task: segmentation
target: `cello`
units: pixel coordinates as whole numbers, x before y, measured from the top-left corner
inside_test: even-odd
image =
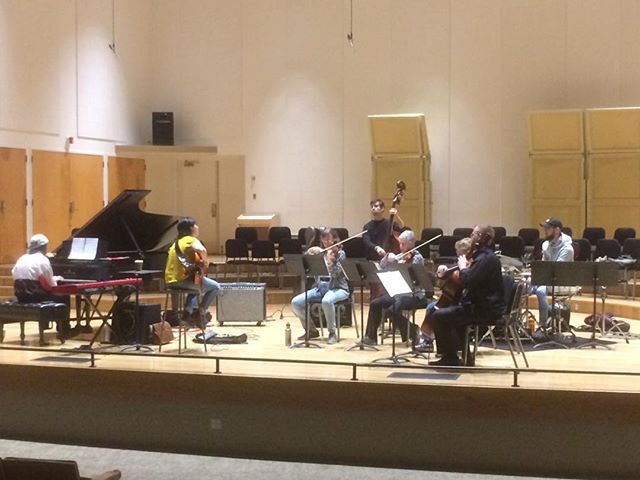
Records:
[[[441,294],[436,303],[435,310],[452,306],[457,305],[460,301],[464,290],[460,276],[460,269],[457,265],[447,269],[440,275],[443,282],[441,286]],[[433,338],[434,334],[433,329],[433,312],[427,312],[420,328],[421,332],[429,337]],[[465,255],[471,266],[473,255],[478,245],[474,245]]]

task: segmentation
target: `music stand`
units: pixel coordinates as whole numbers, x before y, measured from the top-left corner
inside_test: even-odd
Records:
[[[409,265],[408,270],[411,280],[411,284],[414,297],[416,291],[420,290],[424,291],[425,299],[429,292],[434,292],[434,277],[433,272],[428,271],[424,265]],[[415,349],[415,344],[411,338],[411,349],[407,352],[398,355],[399,357],[410,356],[414,358],[420,358],[428,361],[430,358],[430,354],[425,355],[425,353]],[[413,316],[413,324],[416,325],[415,320],[415,313]]]
[[[408,269],[408,265],[404,264],[405,265],[398,265],[398,269],[392,271],[382,272],[377,272],[377,275],[385,290],[395,301],[395,298],[401,295],[413,295],[412,281]],[[390,362],[393,364],[397,364],[409,362],[409,359],[400,356],[396,354],[395,341],[395,336],[396,326],[392,321],[392,353],[390,357],[379,358],[374,360],[373,363],[386,362]],[[394,279],[397,283],[406,293],[392,294],[394,292],[390,290],[390,285],[385,277],[390,274],[394,274],[398,272],[401,276],[394,275]]]
[[[145,335],[144,327],[146,326],[140,324],[139,305],[140,283],[136,284],[135,301],[135,311],[133,319],[136,336],[135,342],[133,345],[127,346],[121,349],[121,353],[133,349],[137,351],[143,350],[149,352],[154,352],[153,348],[145,344],[144,334]],[[129,270],[127,271],[119,272],[122,274],[131,275],[135,278],[153,277],[155,275],[161,274],[162,270]]]
[[[342,264],[343,268],[348,279],[354,287],[359,287],[360,293],[360,342],[348,348],[347,351],[358,349],[362,351],[367,350],[379,350],[375,345],[365,345],[363,341],[365,332],[364,327],[364,286],[369,285],[375,282],[380,283],[376,273],[375,266],[364,259],[351,259],[347,258]],[[369,264],[372,268],[368,268]]]
[[[313,277],[329,276],[326,263],[325,262],[324,255],[303,255],[300,257],[303,268],[305,283],[304,287],[305,305],[305,337],[304,341],[291,345],[290,348],[324,348],[316,343],[309,341],[309,330],[310,320],[308,298],[308,290],[306,287],[306,279]]]
[[[301,259],[303,255],[301,254],[284,254],[283,257],[285,265],[285,270],[290,273],[296,276],[300,281],[300,294],[306,290],[306,280],[304,268],[303,264]],[[287,302],[284,302],[280,310],[281,315],[280,319],[284,318],[283,314],[285,307],[286,309]],[[277,311],[272,314],[273,317]]]
[[[576,348],[590,347],[595,348],[599,346],[611,350],[610,346],[599,342],[596,338],[597,324],[598,324],[596,315],[597,305],[597,291],[598,287],[606,288],[608,286],[618,284],[620,277],[620,269],[619,265],[613,262],[585,262],[590,266],[591,283],[593,290],[593,321],[590,341]],[[603,293],[602,302],[602,314],[601,327],[603,334],[606,333],[604,312],[606,297]]]

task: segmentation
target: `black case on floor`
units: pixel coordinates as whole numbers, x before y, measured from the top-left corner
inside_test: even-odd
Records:
[[[157,323],[161,321],[161,304],[139,304],[139,324],[137,329],[134,328],[135,318],[135,302],[125,302],[114,312],[112,328],[117,341],[122,344],[135,344],[139,339],[143,339],[143,344],[147,344],[151,343],[149,327],[153,324]]]

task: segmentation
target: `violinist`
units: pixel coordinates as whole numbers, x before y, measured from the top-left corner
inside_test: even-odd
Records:
[[[321,301],[322,310],[327,323],[329,334],[327,344],[337,344],[335,304],[349,298],[349,289],[347,279],[341,264],[347,256],[340,246],[331,247],[340,241],[335,230],[323,229],[320,233],[320,239],[322,247],[316,246],[310,248],[306,253],[312,255],[320,254],[324,256],[329,276],[317,278],[315,284],[306,294],[306,301],[304,292],[293,298],[291,305],[293,312],[301,321],[303,328],[306,328],[305,321],[305,312],[306,302]],[[320,334],[314,325],[310,325],[309,339],[318,338]],[[304,333],[298,340],[305,340]],[[328,249],[324,253],[322,249]]]
[[[391,220],[385,216],[385,202],[378,198],[371,201],[370,204],[372,219],[362,228],[367,232],[362,236],[367,250],[367,258],[370,260],[380,260],[387,253],[383,247],[391,230],[390,224]],[[400,232],[405,226],[403,221],[399,216],[396,208],[390,208],[389,213],[393,220],[393,230]]]
[[[432,292],[416,291],[413,295],[392,297],[385,293],[370,302],[368,318],[365,334],[361,342],[366,345],[375,345],[377,341],[377,331],[380,325],[384,313],[390,315],[394,324],[394,328],[398,328],[402,337],[402,341],[406,341],[408,329],[414,344],[419,342],[419,328],[413,324],[403,315],[402,311],[423,308],[430,302]],[[424,265],[424,258],[417,250],[405,255],[409,251],[415,246],[416,238],[414,233],[410,230],[406,230],[399,235],[400,254],[389,253],[381,260],[381,269],[390,271],[397,263],[407,263],[415,265]]]
[[[433,352],[433,344],[435,336],[432,323],[433,313],[438,307],[438,301],[434,301],[427,306],[424,321],[421,328],[420,343],[414,347],[417,351]],[[459,240],[455,244],[456,257],[469,255],[472,245],[470,238],[464,238]],[[445,282],[450,269],[445,265],[439,265],[435,275],[440,282]]]
[[[433,311],[433,326],[438,349],[442,355],[441,359],[429,364],[443,366],[460,366],[461,362],[456,352],[460,349],[466,326],[472,324],[488,324],[498,319],[503,315],[505,307],[504,303],[503,282],[500,262],[491,248],[495,234],[493,228],[487,225],[480,225],[475,227],[471,235],[472,251],[467,255],[462,255],[458,258],[459,280],[462,291],[459,303]],[[474,365],[474,359],[468,355],[469,365]]]

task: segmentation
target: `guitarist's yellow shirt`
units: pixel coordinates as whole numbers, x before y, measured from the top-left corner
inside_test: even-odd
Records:
[[[187,279],[187,272],[177,255],[174,241],[171,245],[168,251],[168,255],[165,270],[165,283],[171,283],[181,281]],[[202,243],[194,236],[187,235],[179,239],[178,242],[180,249],[182,253],[188,261],[193,262],[193,254],[191,248],[193,246],[197,249],[204,249]]]

